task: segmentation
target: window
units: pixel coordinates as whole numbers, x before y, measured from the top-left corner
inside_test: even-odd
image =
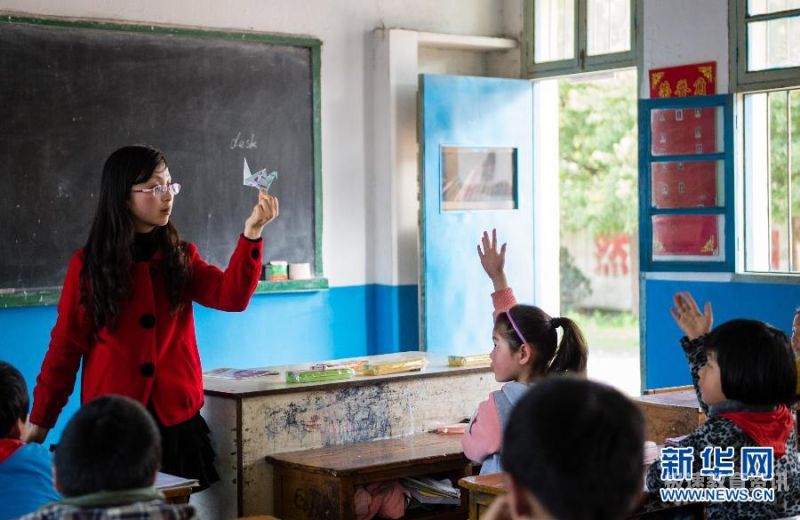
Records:
[[[732,61],[731,79],[741,101],[741,126],[744,221],[743,269],[749,272],[800,273],[800,0],[730,0],[731,26],[731,49],[736,59]]]
[[[642,3],[629,0],[525,0],[525,34],[524,57],[529,78],[570,74],[631,66],[635,64],[634,55],[636,32],[637,7]]]
[[[731,77],[734,90],[738,91],[797,86],[800,73],[800,0],[730,0],[729,11],[730,15],[731,53],[736,59],[731,59]]]
[[[800,88],[768,92],[759,92],[744,95],[744,150],[745,270],[759,272],[800,272]]]
[[[640,150],[640,265],[642,271],[732,271],[734,267],[733,228],[732,121],[732,100],[730,95],[717,95],[639,100],[639,113],[641,133]]]

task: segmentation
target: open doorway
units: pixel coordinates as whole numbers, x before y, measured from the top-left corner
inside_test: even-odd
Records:
[[[635,70],[605,72],[601,75],[559,80],[560,287],[562,314],[574,319],[586,335],[590,351],[588,369],[589,377],[606,382],[631,395],[640,394],[640,377],[638,277],[637,116],[637,83]]]

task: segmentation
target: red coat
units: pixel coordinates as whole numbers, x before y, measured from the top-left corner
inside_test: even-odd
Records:
[[[30,417],[31,423],[51,429],[74,387],[75,378],[82,359],[83,363],[81,403],[85,403],[99,396],[107,394],[121,394],[136,400],[145,405],[151,404],[162,423],[170,426],[186,421],[197,413],[203,405],[202,373],[196,340],[192,306],[189,300],[180,313],[172,313],[160,266],[161,252],[157,251],[149,261],[135,262],[133,269],[132,298],[121,304],[117,327],[112,331],[105,327],[98,332],[97,341],[90,341],[91,321],[79,301],[79,278],[82,265],[82,251],[78,251],[70,260],[58,308],[58,316],[34,391],[34,402]],[[193,272],[187,298],[208,307],[229,311],[241,311],[246,308],[258,282],[261,272],[262,240],[251,241],[241,236],[227,268],[224,272],[200,258],[195,244],[188,244],[187,255]]]

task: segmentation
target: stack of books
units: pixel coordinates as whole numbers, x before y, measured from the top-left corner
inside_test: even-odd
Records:
[[[454,487],[452,482],[447,479],[438,480],[424,477],[414,478],[403,478],[401,482],[418,502],[425,504],[435,504],[456,505],[460,505],[460,490]]]

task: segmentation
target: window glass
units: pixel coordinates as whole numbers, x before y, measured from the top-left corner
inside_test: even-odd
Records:
[[[747,0],[748,15],[752,16],[779,12],[791,9],[800,9],[800,0]]]
[[[535,0],[535,16],[534,39],[535,51],[534,62],[541,63],[575,58],[575,0]]]
[[[517,182],[516,161],[516,149],[500,147],[488,148],[475,148],[442,146],[442,178],[441,195],[442,209],[446,211],[454,210],[501,209],[513,209],[517,208],[516,186]]]
[[[747,71],[756,71],[800,66],[800,17],[796,16],[764,21],[747,23],[748,44],[747,49]]]
[[[587,11],[587,49],[588,55],[597,55],[629,51],[631,47],[631,32],[630,28],[631,10],[631,0],[588,0]]]

